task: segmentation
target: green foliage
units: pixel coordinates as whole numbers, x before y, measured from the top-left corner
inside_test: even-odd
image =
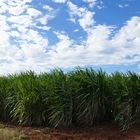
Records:
[[[26,124],[31,125],[35,124],[38,125],[42,124],[43,118],[43,113],[42,109],[44,109],[43,106],[42,91],[41,93],[40,87],[37,76],[33,72],[29,71],[29,72],[22,73],[19,75],[13,75],[11,76],[12,82],[11,90],[9,90],[9,95],[7,98],[7,107],[10,108],[10,114],[14,121],[16,121],[20,124]]]
[[[134,73],[129,72],[126,74],[118,73],[114,73],[111,78],[111,85],[113,93],[112,97],[113,96],[114,97],[113,102],[114,100],[113,112],[114,110],[114,118],[118,123],[123,131],[127,130],[131,125],[140,121],[140,76]]]
[[[68,126],[71,125],[72,117],[72,105],[71,96],[67,80],[67,76],[60,70],[54,70],[49,76],[48,83],[49,95],[45,100],[48,104],[49,120],[50,124],[54,127]],[[50,85],[52,86],[49,86]]]
[[[94,126],[94,124],[104,121],[116,121],[122,130],[126,130],[132,125],[140,122],[140,77],[137,73],[128,72],[125,74],[117,72],[110,75],[101,70],[95,71],[92,69],[86,69],[78,68],[73,71],[65,73],[61,70],[56,69],[48,73],[35,74],[34,72],[28,71],[23,73],[5,76],[0,77],[0,121],[9,121],[14,122],[19,124],[30,125],[35,125],[57,127],[68,127],[73,125],[80,126]]]
[[[2,121],[7,121],[8,119],[8,110],[5,109],[7,108],[5,108],[7,104],[6,100],[7,98],[8,96],[9,98],[8,91],[8,87],[10,83],[9,82],[8,78],[6,77],[0,77],[0,114],[1,112],[0,119]]]
[[[109,113],[109,103],[110,105],[109,99],[108,101],[110,91],[109,88],[108,77],[105,72],[104,72],[101,70],[97,72],[96,72],[92,69],[77,69],[77,70],[71,73],[70,76],[71,85],[71,89],[73,92],[74,112],[75,116],[74,116],[78,124],[81,124],[89,126],[93,126],[95,122],[105,121],[104,120],[109,116],[108,111]]]

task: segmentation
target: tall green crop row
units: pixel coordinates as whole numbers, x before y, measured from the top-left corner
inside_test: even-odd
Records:
[[[35,73],[31,71],[23,72],[23,73],[0,77],[0,121],[12,122],[14,123],[28,125],[59,127],[82,126],[93,126],[97,123],[107,121],[115,121],[119,125],[122,130],[126,130],[132,125],[140,122],[140,75],[131,72],[123,73],[116,72],[109,75],[105,72],[101,70],[95,71],[92,69],[86,69],[78,68],[73,71],[65,73],[61,70],[56,69],[48,73],[35,74]]]
[[[114,104],[113,108],[114,114],[114,118],[118,123],[122,129],[122,130],[126,130],[132,125],[140,121],[140,76],[135,73],[127,72],[129,73],[124,74],[120,73],[116,73],[112,74],[111,80],[112,84],[111,83],[112,91],[113,95],[112,95],[114,99],[113,100]]]
[[[87,69],[81,70],[83,69],[77,69],[77,70],[73,72],[68,76],[70,77],[69,79],[71,92],[73,96],[73,121],[78,125],[93,126],[95,122],[98,122],[107,120],[110,115],[111,112],[110,107],[111,102],[109,101],[111,92],[109,86],[109,78],[106,73],[100,70],[101,71],[96,72],[92,69]]]

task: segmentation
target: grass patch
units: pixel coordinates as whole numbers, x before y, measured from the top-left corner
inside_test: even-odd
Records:
[[[22,132],[18,130],[13,128],[9,128],[5,127],[6,128],[0,128],[0,140],[23,140],[21,139],[24,135],[23,132]]]

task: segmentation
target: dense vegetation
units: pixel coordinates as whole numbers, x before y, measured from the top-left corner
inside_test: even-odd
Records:
[[[43,73],[38,75],[30,71],[23,73],[13,75],[5,76],[0,76],[0,120],[3,121],[16,123],[20,124],[31,125],[37,125],[55,127],[83,126],[92,126],[96,123],[107,121],[116,121],[122,130],[126,130],[132,125],[136,123],[140,122],[140,77],[137,73],[128,72],[125,74],[116,72],[110,75],[101,70],[95,71],[92,69],[84,69],[78,68],[71,72],[65,74],[60,70],[54,70],[49,73]]]

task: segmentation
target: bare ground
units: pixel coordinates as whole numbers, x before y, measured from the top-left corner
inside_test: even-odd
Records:
[[[115,124],[111,123],[105,123],[94,126],[93,128],[77,128],[61,129],[57,129],[41,128],[29,127],[17,126],[2,124],[0,126],[0,140],[140,140],[140,124],[134,126],[126,133],[122,133]]]

